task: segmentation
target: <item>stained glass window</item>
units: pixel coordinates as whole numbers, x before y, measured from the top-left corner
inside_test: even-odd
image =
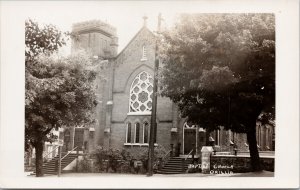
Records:
[[[137,112],[141,113],[150,112],[152,108],[152,104],[153,84],[153,79],[151,75],[144,71],[143,71],[135,78],[131,86],[130,91],[130,103],[129,112]]]

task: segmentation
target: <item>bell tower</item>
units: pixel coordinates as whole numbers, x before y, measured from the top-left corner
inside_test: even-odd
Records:
[[[106,23],[99,20],[92,20],[90,21],[81,22],[73,24],[72,29],[72,43],[71,48],[72,52],[82,49],[92,54],[92,56],[97,56],[104,59],[110,58],[114,58],[117,54],[118,48],[118,41],[117,32],[116,28]]]

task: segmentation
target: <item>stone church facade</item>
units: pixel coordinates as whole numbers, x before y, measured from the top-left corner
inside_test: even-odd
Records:
[[[141,147],[148,148],[150,129],[150,123],[152,104],[154,63],[155,57],[155,36],[147,27],[145,18],[145,23],[124,49],[118,54],[118,39],[116,30],[113,26],[98,20],[77,23],[73,25],[72,34],[72,52],[82,49],[92,54],[94,60],[105,64],[105,68],[99,71],[99,76],[102,75],[97,80],[97,87],[98,103],[95,113],[96,123],[91,126],[81,126],[65,127],[60,130],[59,134],[59,138],[64,141],[63,150],[71,150],[76,146],[81,150],[87,152],[91,152],[98,146],[122,149],[129,149],[137,147]],[[187,123],[185,118],[181,118],[177,106],[169,98],[158,96],[157,119],[157,126],[155,129],[155,145],[163,147],[169,151],[172,147],[175,153],[182,155],[189,153],[192,149],[196,149],[196,154],[200,154],[202,146],[210,142],[214,142],[217,151],[224,152],[232,151],[234,143],[239,151],[248,151],[248,146],[245,134],[237,134],[221,129],[207,134],[203,128]],[[271,126],[263,126],[258,124],[258,146],[260,150],[274,150],[274,139],[275,129]]]

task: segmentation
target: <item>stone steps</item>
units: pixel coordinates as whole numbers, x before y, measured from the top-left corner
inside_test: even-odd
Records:
[[[56,175],[58,171],[57,160],[58,162],[59,158],[58,156],[56,156],[49,161],[44,163],[43,166],[43,173],[45,174],[49,174]],[[61,161],[61,168],[62,170],[67,166],[73,161],[77,158],[77,154],[71,153]],[[34,172],[29,175],[36,175],[35,170]],[[64,154],[60,157],[64,157],[67,154]]]
[[[192,163],[192,159],[190,158],[189,157],[186,161],[185,158],[179,157],[171,157],[167,162],[161,169],[157,171],[157,173],[162,174],[176,174],[185,173],[188,168],[188,164],[190,164]],[[184,162],[183,166],[182,163],[182,162]]]

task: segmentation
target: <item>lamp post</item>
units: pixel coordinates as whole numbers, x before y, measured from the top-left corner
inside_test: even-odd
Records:
[[[155,133],[156,124],[156,120],[157,100],[157,95],[158,71],[159,66],[158,49],[158,40],[156,37],[155,50],[155,58],[154,75],[153,90],[152,109],[151,117],[150,136],[149,144],[148,161],[148,171],[147,176],[151,176],[153,175],[153,171],[154,151],[154,145]],[[158,26],[157,30],[159,34],[160,31],[161,19],[161,13],[159,13],[158,18]]]

